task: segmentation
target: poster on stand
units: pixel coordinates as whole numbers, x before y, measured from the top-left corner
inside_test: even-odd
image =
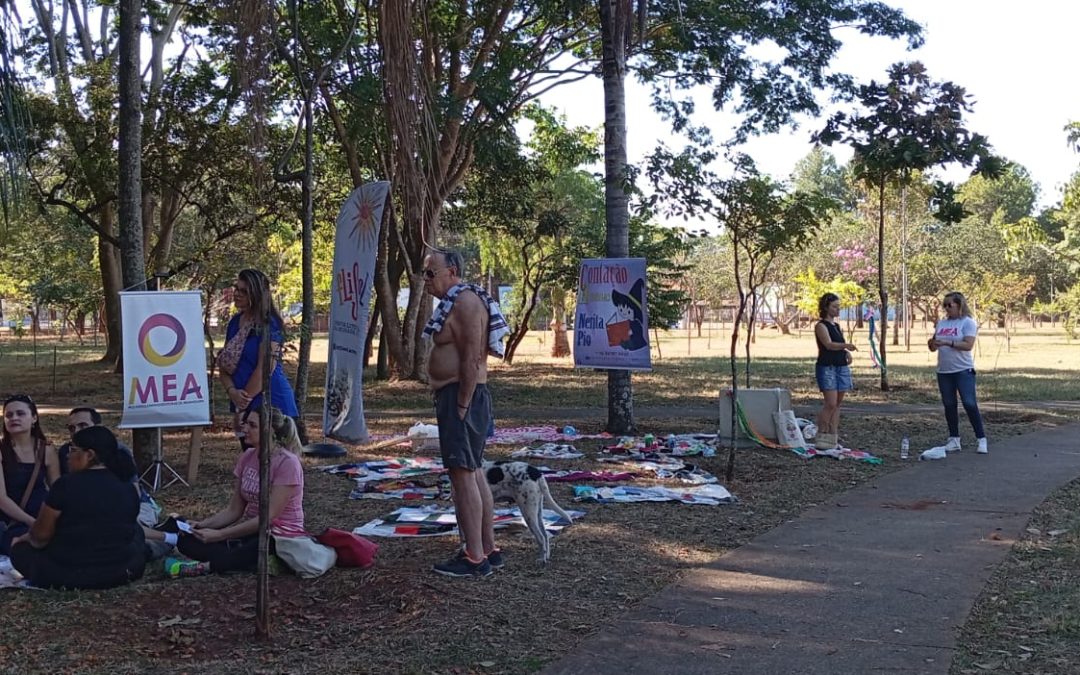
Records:
[[[651,364],[646,286],[646,261],[642,258],[609,259],[585,259],[581,261],[574,324],[574,358],[576,367],[634,370],[650,370]]]
[[[209,394],[206,353],[203,330],[201,292],[196,291],[164,291],[160,292],[120,292],[122,328],[124,402],[120,428],[139,428],[204,426],[210,424]]]
[[[355,189],[349,196],[340,210],[336,226],[330,307],[328,357],[323,416],[323,434],[327,437],[353,443],[366,442],[368,435],[362,401],[363,354],[369,319],[371,294],[383,212],[389,194],[390,182],[381,181],[366,184]]]

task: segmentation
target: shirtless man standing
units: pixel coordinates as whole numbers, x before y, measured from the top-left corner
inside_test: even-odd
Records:
[[[492,417],[491,399],[486,385],[489,323],[488,299],[472,286],[460,286],[463,263],[461,255],[453,251],[436,251],[425,258],[423,271],[426,291],[443,301],[428,326],[433,343],[428,366],[429,383],[434,394],[443,464],[449,471],[458,526],[465,544],[457,555],[433,566],[433,572],[454,577],[486,576],[503,565],[503,554],[495,547],[493,523],[493,499],[482,466],[487,433]],[[446,302],[448,298],[453,301],[448,310]]]

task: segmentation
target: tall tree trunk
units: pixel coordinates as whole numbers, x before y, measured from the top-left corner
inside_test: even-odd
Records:
[[[123,288],[127,290],[146,290],[145,258],[146,252],[144,245],[141,164],[141,132],[142,126],[140,49],[142,0],[120,0],[119,11],[118,71],[119,75],[119,209],[120,251]],[[134,458],[139,466],[147,466],[157,458],[160,430],[156,428],[134,429],[132,436]]]
[[[309,441],[304,416],[308,394],[311,349],[314,325],[313,240],[313,193],[312,189],[313,177],[313,112],[315,91],[312,85],[308,91],[308,98],[304,112],[305,140],[304,168],[301,180],[302,194],[302,223],[301,232],[302,254],[302,296],[301,327],[297,368],[294,387],[294,393],[298,414],[298,432],[301,442],[306,445]]]
[[[604,150],[605,162],[606,255],[611,258],[620,258],[629,256],[629,241],[628,234],[629,218],[628,197],[624,189],[628,177],[627,172],[625,86],[627,33],[632,5],[621,0],[599,0],[599,8],[602,36],[602,68],[605,108]],[[608,409],[607,432],[614,434],[630,434],[635,432],[631,375],[627,370],[608,370]]]
[[[552,289],[551,299],[553,319],[550,326],[553,332],[553,341],[550,353],[552,357],[561,358],[570,356],[571,352],[568,338],[565,311],[565,292],[561,289]]]
[[[121,361],[122,351],[121,326],[119,303],[119,293],[123,287],[119,250],[114,245],[99,237],[98,244],[99,267],[102,280],[104,303],[104,318],[106,338],[106,352],[100,361],[111,366],[118,367]],[[100,223],[104,231],[114,235],[115,205],[111,202],[102,207]]]
[[[395,274],[392,255],[396,255],[396,248],[391,244],[391,229],[396,234],[398,225],[392,200],[388,205],[385,226],[380,229],[380,246],[376,261],[375,279],[377,298],[377,307],[381,307],[382,329],[380,344],[380,364],[385,352],[388,369],[384,374],[380,372],[380,379],[401,376],[399,369],[405,360],[401,328],[401,321],[398,314],[397,299],[399,288],[397,282],[401,274]]]
[[[886,285],[885,258],[885,181],[881,180],[879,187],[878,270],[880,309],[880,332],[879,337],[881,366],[880,371],[880,386],[882,391],[889,391],[887,368],[887,359],[886,355],[888,336],[887,330],[888,324],[888,294]]]

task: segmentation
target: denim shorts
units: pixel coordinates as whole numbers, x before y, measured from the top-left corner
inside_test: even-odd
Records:
[[[851,391],[853,388],[853,383],[850,368],[846,366],[816,365],[815,374],[819,390],[824,391]]]

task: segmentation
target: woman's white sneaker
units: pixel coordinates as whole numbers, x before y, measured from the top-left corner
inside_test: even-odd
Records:
[[[949,437],[947,442],[945,445],[946,452],[957,452],[961,450],[961,439],[958,437]]]
[[[978,439],[977,454],[988,454],[988,450],[987,439],[984,437]]]

